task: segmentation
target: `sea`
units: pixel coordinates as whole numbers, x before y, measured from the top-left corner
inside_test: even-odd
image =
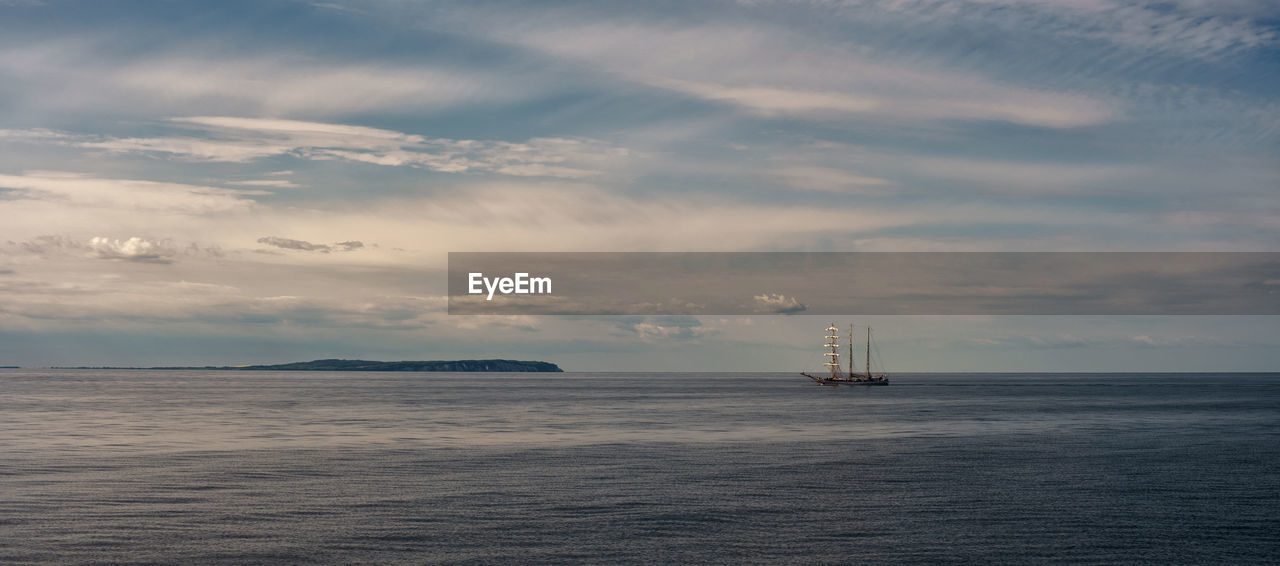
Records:
[[[889,387],[822,387],[792,373],[613,373],[499,374],[0,369],[0,564],[1280,564],[1280,374],[898,374]]]

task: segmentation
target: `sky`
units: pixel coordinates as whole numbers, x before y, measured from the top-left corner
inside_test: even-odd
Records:
[[[1278,251],[1280,224],[1280,4],[1271,1],[931,0],[676,2],[422,2],[406,0],[237,2],[0,0],[0,365],[239,365],[335,357],[389,360],[491,358],[547,359],[571,371],[798,371],[815,362],[827,323],[873,325],[887,369],[902,371],[1280,371],[1280,323],[1275,316],[819,316],[453,316],[446,314],[447,253],[473,251]]]

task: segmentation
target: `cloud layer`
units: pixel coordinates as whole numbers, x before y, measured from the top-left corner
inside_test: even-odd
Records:
[[[810,348],[808,319],[812,296],[762,284],[744,297],[762,316],[742,319],[635,317],[595,320],[513,317],[469,318],[444,315],[444,266],[449,251],[1222,251],[1273,250],[1279,242],[1280,104],[1276,99],[1280,9],[1263,1],[851,0],[608,5],[565,2],[438,5],[350,0],[322,6],[268,1],[256,14],[289,13],[289,21],[250,21],[180,3],[160,7],[126,0],[106,19],[44,5],[0,7],[0,333],[109,332],[122,336],[209,335],[333,344],[410,357],[423,342],[464,350],[492,335],[501,347],[593,359],[593,352],[696,364],[710,352],[763,364]],[[1034,352],[1046,360],[1067,347],[1143,354],[1189,348],[1202,334],[1182,327],[1165,333],[1137,318],[1093,335],[1087,324],[1065,330],[1027,324],[1015,332],[988,322],[982,335],[903,322],[945,361],[976,347]],[[1261,352],[1263,347],[1239,336],[1219,346]]]
[[[368,127],[307,121],[222,117],[185,117],[169,119],[172,124],[199,136],[177,134],[163,137],[121,138],[76,134],[41,129],[0,131],[0,139],[39,144],[48,144],[119,153],[155,154],[191,161],[242,163],[279,156],[287,156],[307,160],[340,160],[386,166],[409,166],[449,173],[481,172],[515,176],[573,178],[591,177],[611,161],[626,157],[627,151],[596,140],[560,138],[536,138],[520,142],[439,139]],[[269,187],[289,186],[287,181],[280,180],[234,181],[238,185]]]

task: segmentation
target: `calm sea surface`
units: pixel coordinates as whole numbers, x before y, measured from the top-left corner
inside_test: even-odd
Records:
[[[42,370],[0,370],[0,564],[504,563],[806,563],[1280,563],[1280,374],[898,375],[890,388],[822,388],[792,374],[466,374]]]

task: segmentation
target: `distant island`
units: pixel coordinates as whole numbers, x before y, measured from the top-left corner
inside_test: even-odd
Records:
[[[389,362],[360,360],[325,359],[313,361],[268,365],[185,367],[180,366],[135,368],[112,367],[89,367],[57,368],[53,369],[136,369],[159,370],[233,370],[256,371],[359,371],[382,372],[564,372],[556,364],[548,362],[495,359],[481,360],[429,361],[399,361]]]

